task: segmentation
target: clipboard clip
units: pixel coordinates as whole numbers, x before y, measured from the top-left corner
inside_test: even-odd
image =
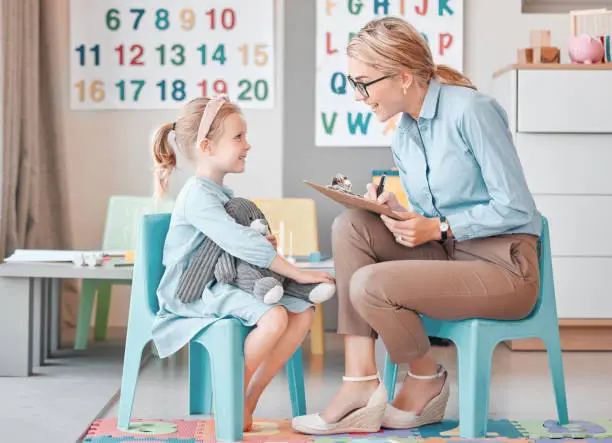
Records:
[[[352,183],[348,179],[348,177],[340,173],[338,173],[332,178],[331,183],[328,187],[329,188],[348,193],[354,195],[352,191]]]

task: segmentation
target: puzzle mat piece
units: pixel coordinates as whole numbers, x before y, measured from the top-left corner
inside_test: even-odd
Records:
[[[179,438],[194,438],[200,421],[196,420],[168,420],[146,419],[133,419],[130,423],[130,431],[117,430],[117,418],[98,420],[94,421],[87,433],[87,437],[105,436],[116,437],[128,436],[133,438],[154,435],[161,436],[166,439]]]
[[[100,436],[98,437],[89,437],[84,439],[83,442],[88,443],[199,443],[198,441],[192,438],[186,439],[164,438],[160,439],[156,439],[152,437],[145,437],[123,436],[119,437],[105,436]]]
[[[379,436],[381,435],[375,433],[364,436],[354,435],[346,437],[332,436],[319,437],[313,436],[313,442],[316,443],[387,443],[423,443],[422,439],[413,436],[407,437]]]
[[[491,443],[532,443],[532,441],[528,439],[524,438],[510,438],[502,437],[490,438],[474,439],[455,437],[448,438],[440,437],[430,437],[425,439],[421,440],[421,443],[484,443],[482,442]]]
[[[547,438],[539,439],[533,440],[534,443],[612,443],[612,438],[598,438],[576,439],[563,439],[553,438],[555,439]]]
[[[381,429],[380,431],[373,433],[353,433],[337,434],[333,437],[337,439],[350,438],[354,440],[363,437],[382,439],[392,438],[396,440],[401,437],[402,439],[414,437],[419,437],[418,429],[401,429],[397,430],[393,429]],[[316,440],[319,441],[321,438],[314,436],[312,437]]]
[[[293,431],[290,424],[290,420],[265,420],[255,419],[253,425],[252,431],[243,433],[243,441],[247,443],[305,443],[312,442],[311,436],[297,433]],[[214,421],[211,420],[201,421],[194,436],[198,443],[216,443]]]
[[[416,429],[422,438],[438,437],[460,438],[459,425],[458,420],[444,420],[443,422],[424,426]],[[510,439],[521,439],[525,436],[517,429],[513,423],[507,420],[489,420],[487,426],[487,438],[494,438],[501,437],[505,440]]]
[[[570,420],[570,424],[563,426],[558,425],[556,420],[537,421],[533,420],[518,420],[511,423],[522,433],[524,437],[535,439],[548,438],[556,439],[571,438],[587,439],[591,437],[599,439],[612,437],[612,421],[604,421],[606,420],[594,421]]]

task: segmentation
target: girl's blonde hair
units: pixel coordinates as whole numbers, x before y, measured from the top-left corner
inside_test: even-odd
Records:
[[[176,122],[163,124],[157,131],[154,138],[153,149],[155,188],[155,195],[161,199],[167,191],[169,176],[176,167],[177,161],[175,150],[171,144],[169,138],[170,132],[175,131],[174,143],[182,154],[189,160],[193,160],[199,146],[196,146],[199,127],[207,104],[211,100],[208,98],[196,98],[187,103],[182,109]],[[227,102],[222,105],[215,117],[206,138],[213,140],[221,135],[223,121],[232,114],[241,114],[240,110],[235,104]]]
[[[418,84],[425,87],[431,78],[435,78],[445,84],[476,88],[467,77],[449,66],[435,64],[431,51],[427,43],[420,33],[411,25],[401,18],[389,17],[371,20],[352,38],[347,47],[347,55],[358,60],[386,74],[397,74],[402,68],[412,72]]]

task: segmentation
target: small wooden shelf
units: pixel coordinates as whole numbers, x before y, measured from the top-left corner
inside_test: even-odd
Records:
[[[612,319],[560,319],[559,324],[562,350],[567,351],[612,351]],[[537,339],[508,340],[504,343],[513,351],[539,351],[546,350],[541,340]]]
[[[612,70],[612,63],[582,64],[566,64],[544,63],[537,63],[535,64],[512,64],[505,67],[494,72],[493,77],[495,78],[507,72],[514,70]]]

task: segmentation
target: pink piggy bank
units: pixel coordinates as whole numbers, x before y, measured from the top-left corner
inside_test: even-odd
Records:
[[[568,50],[570,58],[573,63],[581,63],[586,64],[597,63],[601,61],[604,55],[604,47],[600,40],[594,38],[588,35],[582,35],[578,36],[570,37],[569,46],[569,50]]]

